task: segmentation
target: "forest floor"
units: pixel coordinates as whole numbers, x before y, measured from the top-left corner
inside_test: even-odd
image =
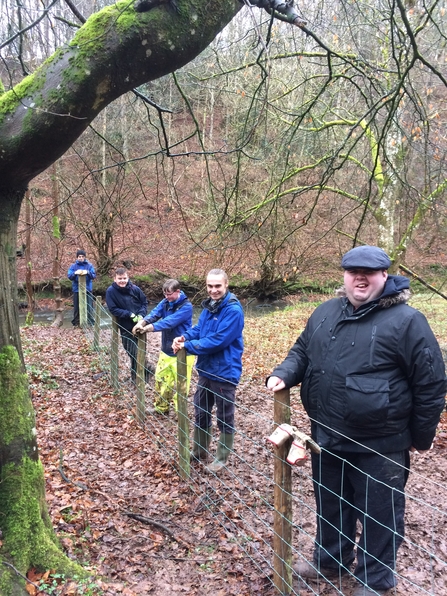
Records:
[[[92,579],[82,581],[34,572],[28,576],[35,583],[41,582],[41,592],[29,584],[28,594],[135,596],[147,594],[202,595],[272,596],[277,593],[272,586],[271,561],[265,561],[238,545],[234,530],[219,523],[212,508],[204,507],[200,487],[207,493],[207,486],[197,481],[195,490],[180,478],[177,469],[164,457],[156,431],[151,437],[136,424],[127,393],[114,393],[82,330],[35,326],[22,328],[22,338],[37,420],[40,455],[45,467],[47,500],[54,527],[67,554],[91,569]],[[416,536],[399,551],[399,570],[405,570],[408,581],[402,582],[395,594],[447,594],[447,569],[430,558],[428,563],[411,544],[417,544],[429,552],[436,548],[441,559],[446,562],[447,421],[444,415],[433,447],[428,455],[413,460],[414,477],[411,492],[419,499],[407,509],[407,528]],[[271,402],[263,385],[263,380],[274,364],[281,361],[315,305],[310,303],[298,311],[288,311],[250,320],[245,332],[244,377],[238,391],[238,399],[257,415],[238,416],[242,436],[268,436],[272,418]],[[318,585],[296,588],[302,596],[350,594],[354,581],[338,589],[323,582]],[[227,490],[226,516],[238,526],[237,502]],[[235,457],[232,465],[236,475],[245,476],[245,484],[258,482]],[[294,409],[294,423],[306,430],[307,420],[299,406]],[[413,588],[425,574],[435,586],[434,591]],[[265,525],[271,526],[271,511],[260,514]],[[430,503],[438,514],[440,502],[444,505],[440,515],[427,514]],[[141,515],[153,522],[148,524],[132,517],[128,513]],[[433,323],[440,341],[447,339],[440,335],[439,318]],[[149,355],[156,360],[157,345],[149,347]],[[256,461],[257,452],[250,454]]]

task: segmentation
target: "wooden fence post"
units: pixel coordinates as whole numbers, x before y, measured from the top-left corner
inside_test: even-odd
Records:
[[[292,590],[292,481],[291,466],[287,463],[286,459],[291,443],[291,439],[284,444],[275,449],[274,472],[274,535],[273,539],[274,557],[274,585],[281,595],[289,595]],[[290,394],[288,389],[274,393],[274,422],[278,425],[284,423],[290,424]]]
[[[100,298],[96,296],[95,303],[95,318],[94,329],[93,348],[95,351],[99,351],[100,330],[101,316],[101,305]]]
[[[177,403],[178,425],[178,450],[179,456],[180,474],[183,479],[189,479],[190,475],[190,456],[189,433],[188,404],[188,398],[186,389],[187,385],[187,355],[186,351],[183,347],[177,354]]]
[[[84,328],[87,324],[87,304],[86,281],[86,275],[78,275],[78,289],[79,293],[78,294],[79,304],[80,326]]]
[[[146,358],[146,333],[139,333],[137,343],[137,359],[136,382],[137,415],[137,419],[140,425],[144,426],[146,415],[145,392],[145,380]]]
[[[119,341],[119,331],[117,322],[115,316],[112,316],[112,332],[110,352],[111,380],[112,385],[115,391],[119,389],[118,373],[119,369],[118,367]]]

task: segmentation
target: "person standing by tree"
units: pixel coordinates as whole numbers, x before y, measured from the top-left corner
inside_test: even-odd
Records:
[[[197,388],[194,398],[195,416],[194,441],[191,458],[206,460],[211,436],[211,413],[215,403],[217,412],[217,424],[220,431],[220,435],[215,459],[207,468],[209,472],[218,473],[224,469],[234,445],[234,436],[235,390],[241,376],[242,366],[244,314],[239,300],[229,291],[227,274],[222,269],[213,269],[208,273],[206,282],[209,298],[202,302],[203,309],[196,326],[174,339],[173,346],[174,353],[184,347],[189,354],[198,355],[196,366],[199,376]]]
[[[301,400],[311,420],[312,437],[322,449],[321,455],[311,454],[317,513],[317,531],[312,564],[302,560],[294,569],[304,579],[333,578],[347,572],[354,561],[357,519],[363,525],[357,548],[357,564],[354,574],[359,583],[352,596],[383,594],[396,585],[395,570],[397,551],[404,537],[405,486],[409,464],[409,451],[424,452],[430,448],[445,402],[446,386],[445,369],[440,348],[424,316],[406,304],[410,296],[408,278],[387,274],[392,261],[383,250],[374,246],[359,246],[347,252],[340,261],[344,272],[344,284],[339,296],[320,305],[311,316],[304,330],[282,364],[275,368],[266,385],[274,392],[301,384]]]
[[[132,329],[134,325],[146,315],[148,303],[146,296],[141,289],[130,281],[127,269],[123,267],[118,267],[115,271],[113,284],[106,289],[106,304],[111,314],[115,316],[119,327],[123,346],[130,358],[131,372],[131,381],[135,384],[136,380],[137,364],[137,344],[132,334]]]
[[[177,411],[177,395],[176,391],[177,379],[177,359],[172,348],[173,339],[191,328],[193,308],[185,293],[181,290],[179,280],[169,279],[163,285],[163,293],[165,297],[148,315],[134,326],[132,333],[161,332],[161,349],[155,373],[155,390],[154,413],[165,415],[169,413],[171,402]],[[192,369],[195,357],[191,355],[187,355],[187,364],[186,392],[188,395],[191,378]]]
[[[87,304],[87,310],[88,324],[92,325],[94,320],[93,317],[93,297],[92,293],[93,285],[93,281],[96,277],[96,272],[94,266],[87,260],[85,250],[79,249],[76,254],[76,261],[69,267],[67,277],[72,281],[73,303],[73,313],[72,326],[79,326],[80,322],[79,315],[79,276],[86,276]]]

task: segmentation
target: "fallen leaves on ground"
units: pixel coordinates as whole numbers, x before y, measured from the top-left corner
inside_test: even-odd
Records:
[[[90,567],[104,595],[138,596],[147,594],[193,595],[207,593],[233,595],[273,594],[268,580],[242,552],[206,509],[199,507],[197,497],[160,454],[156,439],[143,433],[120,397],[112,392],[107,376],[99,376],[92,364],[89,344],[81,331],[35,326],[23,329],[23,341],[27,365],[35,370],[30,384],[36,413],[40,455],[45,467],[47,501],[52,521],[62,546],[67,555]],[[52,594],[84,594],[81,583],[59,581],[33,571],[30,579],[54,582]],[[128,516],[126,512],[140,514],[169,528],[175,539],[158,527],[144,524]],[[33,596],[41,593],[30,591]]]
[[[252,319],[246,329],[243,379],[238,390],[238,419],[242,433],[238,437],[244,461],[233,457],[237,480],[229,490],[210,494],[205,484],[192,487],[179,478],[176,468],[161,455],[164,445],[156,428],[149,434],[143,432],[135,421],[125,396],[114,394],[107,375],[102,374],[82,331],[36,326],[22,329],[24,349],[37,419],[39,449],[45,467],[47,502],[54,526],[64,551],[93,572],[90,585],[68,578],[56,578],[31,571],[30,579],[35,583],[53,582],[51,594],[72,595],[138,596],[148,594],[237,596],[273,596],[274,592],[269,576],[271,560],[263,563],[261,538],[269,542],[268,530],[272,524],[271,511],[262,511],[260,498],[272,492],[272,486],[259,486],[258,470],[271,471],[271,451],[260,451],[253,439],[270,435],[273,409],[271,395],[264,389],[264,378],[275,364],[283,359],[314,305],[307,305],[310,311],[297,316],[296,312],[284,313],[279,317]],[[429,554],[435,547],[442,561],[447,559],[445,509],[444,500],[447,475],[447,420],[444,414],[433,450],[426,456],[412,456],[412,473],[408,488],[407,531],[410,541],[404,543],[399,552],[398,571],[406,575],[396,593],[411,596],[421,593],[414,584],[423,583],[432,575],[440,587],[446,574],[445,566],[439,565],[427,570],[418,549],[422,547]],[[308,421],[299,402],[299,391],[293,388],[291,395],[294,423],[307,432]],[[300,519],[299,524],[311,547],[315,521],[311,513],[308,519]],[[242,503],[247,513],[257,510],[252,533],[244,529]],[[300,477],[300,497],[313,506],[311,482],[306,485]],[[219,499],[219,509],[227,523],[219,524],[207,499]],[[324,583],[318,588],[321,595],[335,594],[334,588]],[[244,532],[246,554],[238,544],[234,534]],[[127,513],[155,520],[156,524],[142,523]],[[304,596],[314,592],[301,585],[298,592]],[[29,584],[28,592],[33,596],[43,596]],[[256,462],[251,469],[246,462]]]

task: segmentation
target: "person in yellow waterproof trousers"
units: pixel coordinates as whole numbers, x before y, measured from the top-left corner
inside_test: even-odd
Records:
[[[172,343],[174,338],[184,333],[191,328],[193,308],[185,293],[181,290],[179,280],[169,279],[163,285],[163,291],[165,298],[145,317],[133,327],[132,333],[161,332],[161,350],[155,373],[155,388],[154,413],[161,414],[168,414],[171,402],[177,410],[177,396],[176,392],[177,376],[177,359],[172,348]],[[194,355],[187,355],[187,394],[189,389],[194,359]]]
[[[177,412],[177,394],[176,390],[177,382],[177,360],[176,356],[170,356],[161,351],[157,364],[155,374],[155,390],[156,396],[154,402],[154,409],[156,413],[165,414],[169,412],[171,402]],[[187,368],[186,393],[188,396],[189,392],[192,370],[196,356],[187,354]]]

